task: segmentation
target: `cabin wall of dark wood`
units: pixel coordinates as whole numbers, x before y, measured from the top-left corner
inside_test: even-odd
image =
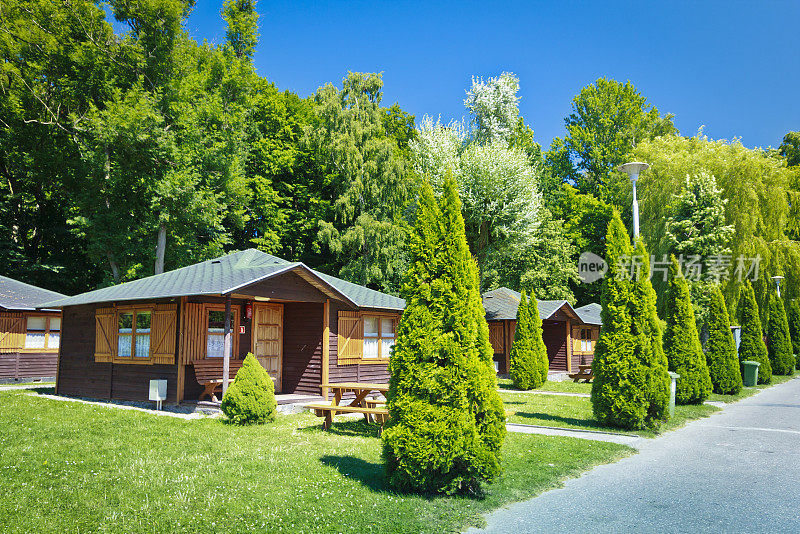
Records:
[[[320,303],[285,303],[283,319],[283,352],[282,385],[283,393],[297,393],[320,394],[322,362],[323,313],[324,305]]]
[[[53,352],[41,353],[34,353],[27,352],[23,353],[0,353],[0,380],[13,380],[39,378],[52,378],[56,376],[58,361],[58,354]]]
[[[350,382],[387,383],[389,379],[388,364],[384,363],[355,364],[351,365],[338,365],[337,353],[338,335],[338,314],[339,310],[350,310],[350,308],[338,303],[332,301],[330,307],[330,349],[329,358],[330,362],[329,375],[329,381],[332,383],[343,382]]]
[[[167,379],[167,403],[176,401],[177,365],[159,365],[99,363],[94,361],[95,345],[95,310],[99,307],[107,307],[107,304],[65,307],[63,311],[60,357],[58,363],[58,372],[57,393],[63,395],[103,399],[147,401],[149,394],[149,381],[153,379]]]
[[[567,345],[566,322],[552,321],[543,321],[543,340],[547,349],[550,370],[567,371]]]
[[[585,353],[573,352],[572,359],[572,364],[573,370],[577,371],[579,365],[589,365],[593,362],[594,354],[592,353]],[[593,339],[599,339],[599,333],[600,327],[595,325],[589,326],[583,326],[580,328],[591,328],[592,332]],[[596,347],[596,340],[594,344]]]

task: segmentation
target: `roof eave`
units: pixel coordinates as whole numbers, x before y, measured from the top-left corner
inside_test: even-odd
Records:
[[[241,284],[222,291],[222,295],[230,295],[235,291],[243,289],[277,276],[300,268],[304,273],[313,278],[326,287],[332,294],[336,295],[339,299],[352,305],[353,307],[360,308],[358,304],[316,274],[312,269],[300,262],[295,262],[288,265],[284,268],[260,277],[246,283]]]

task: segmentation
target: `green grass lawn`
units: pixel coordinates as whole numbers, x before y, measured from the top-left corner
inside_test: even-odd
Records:
[[[699,405],[677,406],[675,415],[656,432],[647,430],[643,431],[627,432],[603,426],[593,418],[591,402],[589,398],[548,395],[516,392],[500,392],[506,407],[509,422],[523,424],[605,431],[639,435],[647,437],[654,437],[659,433],[681,427],[688,421],[707,416],[720,409],[715,407],[706,405]]]
[[[558,382],[552,381],[545,382],[537,391],[557,392],[591,394],[591,383],[583,383],[585,382],[576,383],[571,380]],[[514,388],[510,379],[498,379],[500,390],[519,391]]]
[[[282,416],[272,425],[236,428],[217,419],[185,420],[93,405],[56,401],[21,392],[1,392],[0,397],[0,476],[4,503],[0,510],[0,530],[7,532],[225,532],[438,532],[457,531],[482,522],[481,514],[511,502],[532,497],[598,464],[610,462],[633,452],[630,448],[602,442],[509,433],[503,448],[504,475],[488,487],[484,498],[429,497],[396,493],[385,488],[376,427],[357,421],[335,423],[332,432],[322,432],[319,419],[309,414]]]

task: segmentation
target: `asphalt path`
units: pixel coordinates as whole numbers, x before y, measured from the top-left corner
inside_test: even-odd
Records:
[[[598,467],[578,478],[567,481],[564,487],[488,514],[486,532],[508,533],[541,532],[615,532],[800,532],[800,379],[795,379],[728,406],[710,417],[692,422],[680,429],[641,444],[639,453],[615,463]]]

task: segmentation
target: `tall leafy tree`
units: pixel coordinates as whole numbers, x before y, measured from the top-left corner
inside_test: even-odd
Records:
[[[741,331],[739,354],[740,361],[754,361],[759,363],[758,384],[769,384],[772,379],[772,370],[770,361],[768,357],[768,351],[763,339],[763,331],[753,288],[747,280],[742,288],[737,309]]]
[[[730,317],[721,291],[718,285],[713,285],[709,313],[709,337],[707,345],[706,358],[714,393],[728,395],[737,394],[743,387],[739,361],[730,322]]]
[[[669,364],[669,370],[680,375],[677,382],[676,400],[677,404],[698,404],[707,399],[712,390],[712,384],[696,326],[696,321],[690,297],[689,287],[676,258],[672,256],[671,261],[669,287],[666,309],[666,327],[663,340],[665,353]]]
[[[793,375],[796,364],[791,341],[787,317],[782,299],[773,291],[770,295],[767,326],[768,356],[773,373],[779,375]]]
[[[258,15],[255,0],[225,0],[223,4],[222,15],[227,24],[226,35],[227,42],[236,57],[252,59],[258,40]]]
[[[771,156],[768,152],[746,148],[738,141],[711,140],[704,136],[689,137],[667,136],[639,143],[633,152],[633,159],[650,162],[651,167],[640,176],[639,189],[642,199],[641,230],[649,248],[658,259],[669,252],[670,244],[662,237],[666,235],[666,225],[672,213],[673,200],[686,186],[686,177],[706,173],[714,177],[725,206],[725,226],[734,226],[734,231],[727,245],[731,252],[730,256],[705,258],[704,271],[714,268],[719,275],[728,308],[733,309],[741,286],[745,279],[751,279],[763,320],[766,320],[767,295],[771,284],[769,276],[780,273],[786,277],[787,298],[795,298],[800,278],[800,243],[787,239],[786,228],[791,220],[787,194],[796,178],[793,170],[786,167],[783,159]]]
[[[533,132],[519,116],[518,101],[519,80],[511,73],[503,73],[499,76],[487,79],[475,78],[464,102],[470,114],[471,130],[458,121],[445,124],[424,116],[415,140],[410,144],[415,173],[429,176],[436,187],[448,173],[452,173],[459,184],[469,245],[478,262],[483,288],[500,283],[520,287],[507,276],[509,263],[517,263],[523,271],[543,270],[542,266],[532,265],[525,260],[545,245],[542,234],[535,234],[543,215],[540,211],[541,195],[538,186],[542,177],[541,150],[533,139]],[[563,264],[556,262],[548,266],[558,270],[547,273],[559,279],[569,279],[572,273],[561,270]]]
[[[523,290],[518,308],[516,328],[511,353],[509,375],[515,387],[522,390],[528,390],[540,387],[547,379],[549,364],[546,347],[542,335],[542,322],[539,314],[537,301],[535,296],[531,296],[530,302]]]
[[[787,133],[784,137],[779,149],[780,154],[785,157],[788,166],[795,166],[800,165],[800,131],[793,131]]]
[[[383,81],[380,74],[351,73],[343,81],[342,90],[329,84],[319,89],[315,96],[314,117],[305,130],[304,145],[311,154],[324,181],[322,196],[331,202],[330,216],[320,220],[316,244],[335,259],[325,267],[355,282],[395,292],[405,265],[403,246],[405,233],[403,221],[415,187],[396,140],[387,133],[384,121],[386,112],[381,106]]]
[[[86,114],[94,101],[109,97],[115,84],[115,62],[126,52],[115,45],[115,36],[102,10],[91,1],[77,1],[66,4],[42,0],[26,1],[9,0],[0,8],[0,91],[0,177],[0,272],[34,284],[68,293],[81,291],[100,282],[103,277],[102,269],[86,258],[87,238],[68,223],[80,213],[73,194],[86,170],[76,141],[85,135]]]
[[[482,482],[492,480],[501,472],[499,454],[505,432],[505,418],[502,402],[497,391],[487,326],[481,301],[477,269],[467,245],[456,184],[449,178],[444,184],[442,200],[437,203],[430,185],[424,184],[421,191],[416,222],[408,240],[409,268],[404,277],[402,294],[407,304],[399,325],[397,339],[390,361],[390,388],[387,396],[390,418],[383,435],[383,452],[389,484],[403,490],[444,493],[478,493]]]
[[[562,186],[562,198],[553,217],[564,221],[563,228],[564,237],[574,245],[571,260],[572,265],[577,265],[581,253],[592,253],[601,258],[605,258],[606,246],[605,240],[609,222],[612,218],[613,208],[608,204],[589,194],[581,194],[572,186],[566,184]],[[602,282],[584,283],[571,281],[570,288],[578,305],[601,302]]]
[[[487,282],[493,286],[516,287],[529,291],[532,296],[541,299],[575,301],[571,287],[578,283],[576,248],[565,233],[563,222],[553,217],[547,209],[543,207],[540,213],[540,219],[528,243],[509,251],[492,272],[487,274]]]
[[[583,88],[572,102],[572,112],[565,120],[567,134],[565,138],[554,140],[551,150],[550,160],[558,164],[553,168],[565,181],[577,183],[580,192],[601,193],[615,168],[626,160],[637,143],[649,139],[677,132],[670,114],[664,116],[637,91],[631,82],[622,83],[612,79],[600,78],[595,82]]]
[[[593,363],[592,405],[595,417],[602,423],[623,428],[641,428],[657,425],[668,418],[669,379],[661,343],[661,335],[655,314],[654,294],[645,275],[634,281],[624,266],[626,258],[638,257],[645,266],[648,259],[641,244],[634,250],[619,214],[615,212],[609,225],[606,240],[606,257],[609,267],[603,282],[602,309],[603,328],[596,348]]]

